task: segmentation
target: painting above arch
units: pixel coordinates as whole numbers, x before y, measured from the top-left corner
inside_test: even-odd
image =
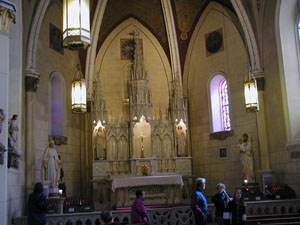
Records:
[[[150,30],[157,38],[162,45],[165,51],[168,52],[168,41],[167,34],[164,22],[163,14],[161,5],[160,0],[133,0],[129,1],[119,0],[112,1],[108,1],[105,10],[101,27],[99,34],[98,45],[97,49],[99,49],[108,35],[114,30],[114,28],[130,17],[132,17],[136,19]]]

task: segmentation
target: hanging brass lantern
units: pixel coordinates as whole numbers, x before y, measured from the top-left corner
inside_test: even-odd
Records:
[[[72,112],[75,113],[85,113],[87,109],[86,98],[86,82],[81,72],[80,65],[77,66],[77,71],[73,80],[72,85]]]
[[[249,71],[247,78],[245,79],[244,86],[244,90],[245,102],[246,112],[255,112],[259,111],[259,105],[258,96],[257,85],[256,80],[250,72]]]
[[[89,0],[63,0],[63,45],[68,48],[72,50],[83,49],[90,45],[90,15]]]

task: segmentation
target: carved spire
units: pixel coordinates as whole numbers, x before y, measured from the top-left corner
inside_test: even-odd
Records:
[[[143,57],[142,53],[141,42],[138,35],[138,32],[131,32],[131,33],[135,42],[134,57],[131,66],[129,86],[130,112],[130,119],[138,121],[142,117],[140,116],[145,116],[146,120],[152,120],[152,115],[151,94],[148,88],[148,83],[147,74],[144,67]]]
[[[106,108],[106,104],[103,98],[101,84],[100,79],[100,75],[98,72],[94,86],[94,100],[93,109],[95,118],[93,119],[96,121],[101,120],[102,122],[107,120],[106,115],[107,113]]]
[[[143,55],[141,47],[141,43],[139,38],[139,34],[137,32],[135,38],[134,44],[135,42],[135,47],[134,64],[134,74],[133,78],[136,79],[147,79],[147,75],[145,71],[143,60]]]
[[[186,121],[187,109],[183,96],[183,93],[182,88],[179,81],[179,74],[176,74],[173,82],[172,85],[173,86],[171,102],[172,118],[174,122],[177,122],[181,120],[182,118],[185,122]]]

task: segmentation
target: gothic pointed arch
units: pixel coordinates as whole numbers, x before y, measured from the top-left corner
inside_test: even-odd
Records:
[[[117,26],[107,37],[101,46],[97,55],[95,63],[95,73],[100,77],[100,81],[102,85],[103,96],[107,103],[107,112],[113,111],[124,112],[123,100],[127,99],[128,93],[126,82],[129,78],[130,60],[125,56],[127,51],[130,50],[130,41],[132,37],[129,33],[134,32],[132,31],[139,33],[139,37],[142,49],[143,61],[149,81],[149,87],[151,91],[153,109],[157,109],[160,105],[164,106],[164,113],[169,104],[172,76],[170,64],[167,56],[163,48],[157,39],[150,30],[134,18],[130,17]]]

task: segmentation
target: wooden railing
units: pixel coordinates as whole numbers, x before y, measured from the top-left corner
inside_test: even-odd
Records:
[[[300,199],[292,199],[288,200],[277,200],[263,201],[247,202],[246,210],[249,222],[252,220],[253,224],[259,224],[259,220],[268,219],[271,221],[284,215],[288,215],[292,218],[294,214],[300,214]],[[190,225],[194,224],[193,214],[189,206],[181,206],[183,207],[161,208],[156,208],[148,209],[149,214],[150,224],[164,225],[173,224]],[[105,224],[100,219],[100,212],[92,212],[88,213],[77,213],[57,215],[47,215],[48,225],[101,225]],[[115,221],[122,222],[125,224],[130,223],[130,210],[123,210],[121,211],[112,211]],[[13,225],[27,225],[27,217],[19,217],[13,219]],[[209,223],[213,223],[214,219],[214,211],[215,209],[213,205],[209,204],[208,215]],[[282,221],[285,221],[284,216]],[[269,215],[269,218],[266,216]]]

